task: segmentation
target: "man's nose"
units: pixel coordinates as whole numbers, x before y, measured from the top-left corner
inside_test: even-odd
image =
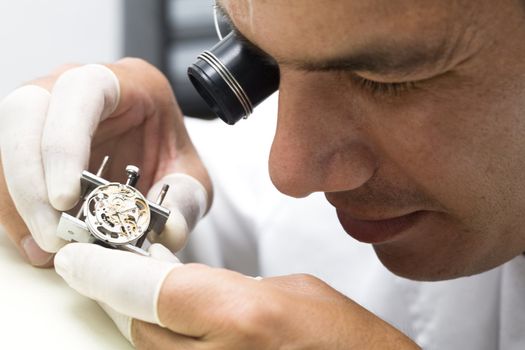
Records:
[[[371,146],[363,120],[358,108],[351,108],[352,101],[347,99],[345,94],[338,94],[337,83],[328,73],[308,73],[293,71],[282,71],[279,98],[279,114],[277,128],[271,151],[269,163],[270,175],[273,183],[281,192],[294,197],[304,197],[313,192],[332,192],[352,190],[362,186],[373,176],[378,163]]]

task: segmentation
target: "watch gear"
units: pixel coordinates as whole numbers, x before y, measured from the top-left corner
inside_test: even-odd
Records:
[[[150,221],[150,212],[149,207],[144,197],[134,188],[130,186],[117,183],[111,183],[107,185],[98,187],[88,196],[84,210],[87,225],[91,232],[99,239],[105,242],[119,245],[129,243],[139,238],[147,231]]]
[[[160,235],[171,211],[161,205],[170,186],[164,185],[155,203],[148,200],[135,188],[140,176],[140,169],[132,165],[125,167],[128,177],[125,184],[104,180],[102,176],[110,157],[105,157],[96,175],[84,171],[81,177],[82,193],[80,209],[75,217],[67,212],[62,213],[57,232],[58,236],[68,241],[96,243],[110,247],[132,251],[144,255],[149,254],[141,248],[149,232],[153,231]]]

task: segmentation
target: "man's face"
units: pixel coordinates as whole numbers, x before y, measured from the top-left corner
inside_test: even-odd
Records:
[[[323,191],[334,206],[345,230],[358,239],[373,244],[378,256],[385,266],[399,275],[426,280],[444,279],[478,273],[496,266],[525,251],[525,71],[525,12],[521,0],[482,1],[352,0],[222,0],[221,4],[241,34],[275,59],[281,70],[278,124],[270,158],[270,171],[273,182],[279,190],[292,196],[301,197],[315,191]]]

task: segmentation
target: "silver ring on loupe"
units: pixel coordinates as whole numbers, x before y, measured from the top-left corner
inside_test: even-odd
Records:
[[[247,119],[253,112],[253,106],[248,96],[244,90],[235,78],[228,69],[214,54],[209,51],[205,51],[197,57],[203,60],[215,69],[215,70],[227,84],[235,95],[241,104],[245,112],[245,116],[244,119]]]

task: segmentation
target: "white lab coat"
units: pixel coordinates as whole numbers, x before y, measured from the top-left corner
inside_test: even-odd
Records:
[[[275,126],[276,96],[272,96],[248,121],[242,121],[234,127],[228,126],[219,121],[209,122],[189,120],[188,125],[192,138],[209,170],[215,186],[215,201],[210,213],[197,227],[181,257],[186,261],[196,261],[232,269],[251,275],[271,276],[295,273],[309,273],[320,278],[396,327],[409,336],[425,349],[464,349],[488,350],[499,349],[512,350],[525,349],[525,256],[520,256],[500,267],[476,276],[441,282],[415,282],[395,276],[383,267],[370,246],[360,243],[347,236],[340,226],[333,209],[326,201],[323,194],[315,194],[303,199],[293,199],[280,194],[271,184],[268,174],[267,160]]]

